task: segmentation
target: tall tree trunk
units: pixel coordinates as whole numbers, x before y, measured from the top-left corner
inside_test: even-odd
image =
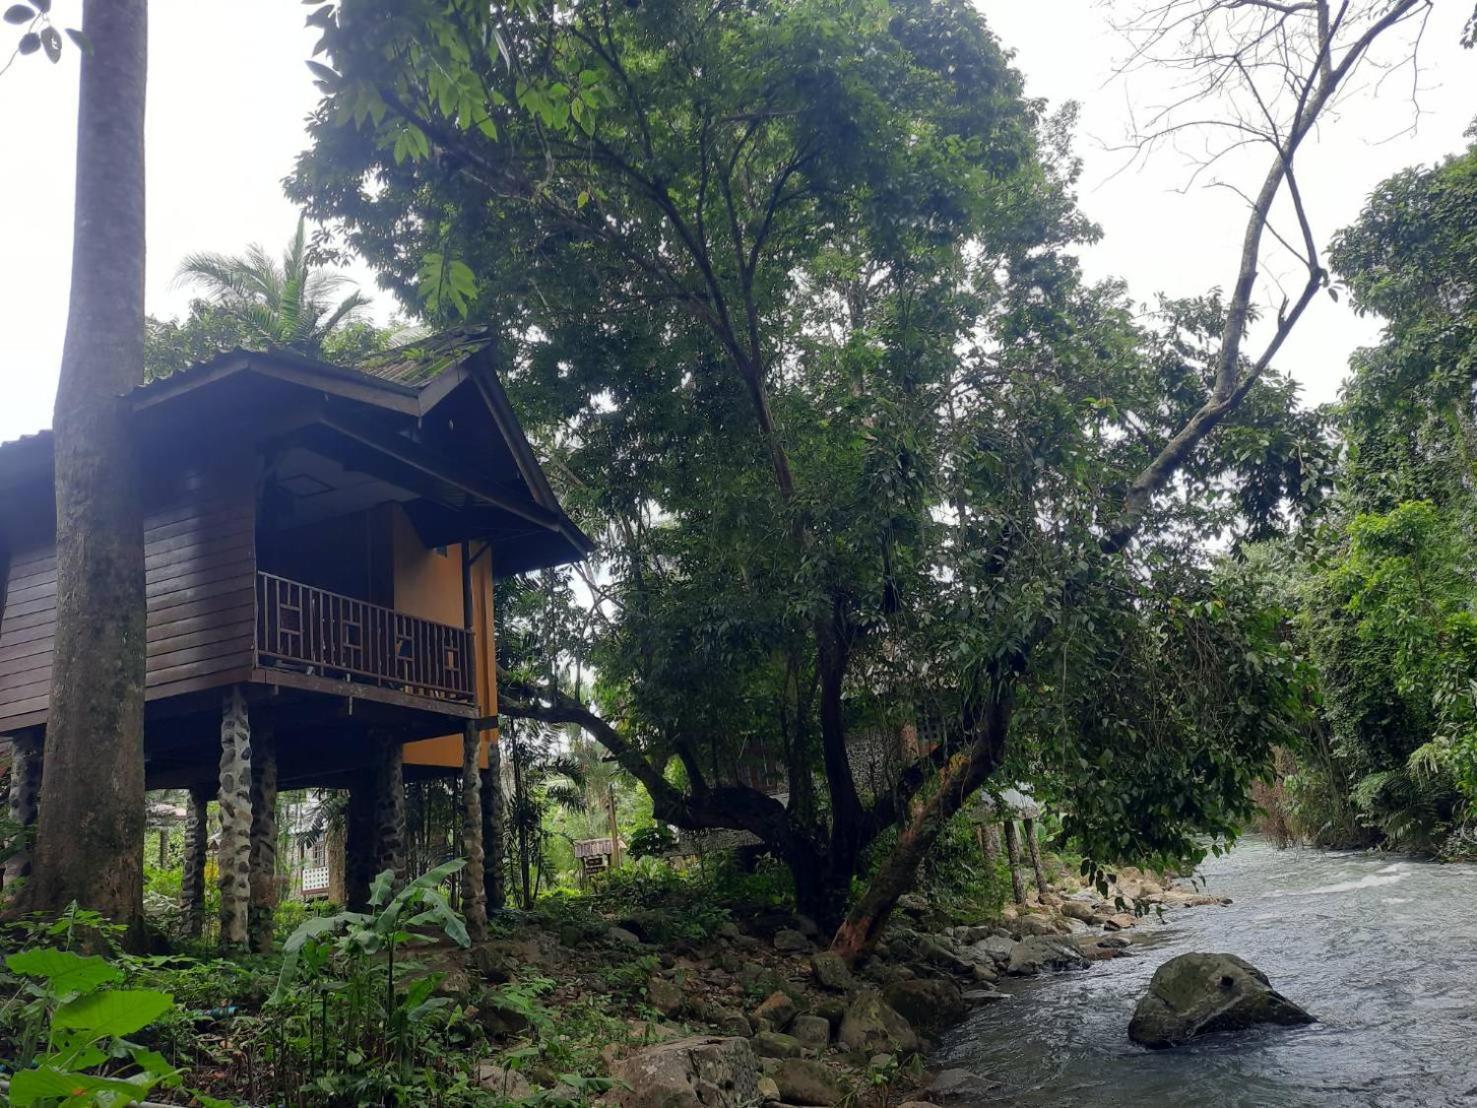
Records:
[[[487,911],[485,873],[484,826],[481,791],[482,781],[480,767],[481,735],[475,723],[467,722],[464,726],[460,793],[462,850],[466,863],[462,879],[462,909],[470,936],[475,943],[487,939]]]
[[[208,848],[208,813],[209,791],[202,787],[192,787],[189,792],[187,810],[180,898],[186,936],[198,939],[202,932],[204,916],[205,882]]]
[[[59,912],[74,901],[136,928],[141,922],[144,815],[143,733],[146,607],[142,515],[126,391],[142,382],[144,341],[146,0],[85,0],[83,26],[93,48],[81,58],[72,273],[69,312],[54,418],[55,481],[57,509],[57,600],[55,644],[35,870],[24,901],[30,910]]]

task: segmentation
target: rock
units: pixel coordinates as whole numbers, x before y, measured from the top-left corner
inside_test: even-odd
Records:
[[[821,1051],[829,1045],[831,1034],[831,1023],[827,1018],[817,1015],[801,1015],[795,1017],[790,1028],[790,1034],[806,1048]]]
[[[898,898],[897,907],[909,912],[922,913],[929,910],[930,905],[927,899],[917,893],[909,893]]]
[[[837,997],[823,999],[813,1005],[812,1014],[825,1019],[833,1030],[838,1028],[843,1020],[849,1004],[844,999]]]
[[[998,980],[998,974],[993,962],[977,961],[973,964],[971,977],[978,983],[993,984]]]
[[[932,1100],[940,1104],[959,1102],[980,1103],[988,1099],[991,1092],[1000,1085],[972,1071],[956,1068],[941,1070],[929,1085],[927,1090]]]
[[[702,1021],[714,1025],[725,1035],[747,1038],[754,1033],[748,1018],[744,1013],[736,1009],[710,1002],[701,1003],[694,1014]]]
[[[498,999],[494,993],[489,992],[482,995],[475,1008],[476,1020],[491,1038],[506,1037],[516,1035],[527,1029],[530,1023],[528,1017],[521,1012],[508,1006]]]
[[[754,1012],[754,1020],[760,1026],[776,1031],[783,1031],[795,1017],[797,1010],[794,1000],[784,992],[777,990],[758,1005]]]
[[[611,1102],[624,1108],[741,1108],[759,1099],[759,1065],[747,1040],[728,1037],[692,1036],[642,1050],[611,1067],[611,1076],[620,1084],[610,1093]]]
[[[493,1062],[485,1062],[478,1065],[474,1073],[474,1081],[478,1087],[496,1094],[501,1101],[517,1101],[531,1096],[533,1091],[527,1079],[518,1071],[510,1067]]]
[[[868,1054],[881,1052],[910,1053],[918,1049],[918,1035],[904,1018],[886,1002],[881,993],[872,989],[858,993],[849,1006],[841,1023],[838,1038],[850,1050]]]
[[[1178,1045],[1200,1035],[1221,1031],[1243,1030],[1257,1024],[1300,1025],[1315,1022],[1315,1018],[1272,988],[1265,974],[1241,958],[1230,954],[1190,953],[1172,958],[1156,969],[1147,993],[1138,1003],[1129,1026],[1129,1037],[1136,1043],[1156,1049]]]
[[[884,990],[884,998],[887,1004],[915,1028],[934,1034],[958,1022],[967,1011],[960,990],[953,982],[940,979],[922,979],[895,983]]]
[[[641,946],[641,939],[637,934],[623,927],[612,926],[607,930],[606,935],[607,940],[617,945],[630,946]]]
[[[807,915],[797,914],[794,918],[794,928],[813,941],[820,936],[820,929],[817,923]]]
[[[796,1058],[783,1061],[773,1076],[780,1092],[780,1099],[788,1104],[807,1106],[831,1106],[841,1101],[845,1094],[836,1077],[824,1063],[814,1060]]]
[[[1114,933],[1109,933],[1099,937],[1097,945],[1101,947],[1123,949],[1127,948],[1130,944],[1129,939],[1120,934]]]
[[[1064,930],[1064,926],[1045,916],[1033,914],[1026,914],[1019,917],[1014,924],[1016,932],[1023,938],[1034,936],[1052,936],[1061,934]]]
[[[801,932],[792,928],[782,928],[775,933],[773,944],[776,950],[788,953],[798,953],[807,952],[813,949],[813,945],[810,939]]]
[[[737,951],[730,948],[720,950],[714,960],[716,965],[727,973],[736,974],[742,971],[747,963]]]
[[[1013,946],[1007,969],[1008,974],[1015,976],[1026,976],[1038,974],[1046,970],[1061,970],[1079,968],[1086,964],[1086,960],[1075,946],[1059,939],[1031,935]]]
[[[516,967],[503,951],[487,943],[481,943],[469,948],[467,961],[485,981],[491,984],[504,984],[511,980]]]
[[[787,1059],[800,1057],[804,1050],[803,1044],[795,1037],[780,1032],[765,1030],[757,1033],[751,1040],[751,1045],[756,1054],[763,1058]]]
[[[758,1079],[758,1089],[760,1098],[767,1102],[778,1102],[780,1098],[780,1092],[777,1084],[771,1076],[761,1075]]]
[[[1097,914],[1091,905],[1083,901],[1072,899],[1066,899],[1059,908],[1063,915],[1071,919],[1075,919],[1085,923],[1091,924]]]
[[[648,984],[648,998],[652,1006],[665,1015],[670,1016],[674,1015],[682,1009],[685,999],[681,987],[676,983],[664,977],[653,977]]]
[[[971,925],[950,928],[946,933],[957,942],[967,946],[974,944],[990,936],[994,929],[986,925]]]
[[[931,1102],[925,1101],[912,1100],[903,1102],[898,1108],[940,1108],[940,1106],[936,1105]]]
[[[1122,912],[1108,916],[1103,923],[1104,930],[1115,931],[1127,929],[1136,926],[1138,918],[1134,913]]]
[[[972,973],[973,960],[965,957],[953,948],[947,940],[935,935],[921,935],[917,948],[917,955],[920,960],[949,972],[967,976]]]
[[[970,947],[970,951],[980,957],[987,957],[1000,967],[1008,964],[1016,941],[1008,936],[992,935],[976,942]]]
[[[830,951],[823,951],[814,955],[811,960],[812,969],[816,982],[825,988],[840,992],[848,992],[856,988],[856,981],[844,959]]]

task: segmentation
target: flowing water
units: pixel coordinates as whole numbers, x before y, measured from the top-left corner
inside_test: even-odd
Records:
[[[1003,1084],[980,1103],[1039,1106],[1247,1108],[1477,1105],[1477,866],[1443,865],[1376,855],[1277,849],[1252,839],[1201,867],[1206,891],[1233,898],[1232,905],[1179,910],[1139,924],[1146,935],[1125,957],[1095,964],[1088,970],[1004,983],[1011,998],[978,1010],[942,1043],[936,1065],[965,1067]],[[1275,988],[1320,1018],[1310,1027],[1212,1036],[1186,1047],[1153,1053],[1128,1042],[1126,1030],[1134,1006],[1158,964],[1186,951],[1237,953],[1266,972]]]

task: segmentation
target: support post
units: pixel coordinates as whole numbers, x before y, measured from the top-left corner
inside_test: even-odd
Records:
[[[223,949],[241,949],[247,946],[250,897],[252,813],[252,749],[249,713],[243,689],[233,685],[225,692],[222,718],[219,799],[221,827],[218,861],[220,894],[220,943]]]
[[[993,870],[999,858],[1001,847],[999,825],[993,822],[987,822],[980,825],[980,845],[984,856],[987,862]]]
[[[1023,831],[1037,886],[1037,900],[1043,902],[1049,887],[1046,877],[1039,843],[1036,836],[1034,819],[1023,819]]]
[[[345,835],[344,894],[345,906],[353,911],[363,911],[368,907],[369,890],[375,871],[375,812],[376,774],[371,770],[358,775],[350,786]]]
[[[1021,870],[1022,864],[1018,833],[1014,819],[1006,819],[1003,823],[1005,843],[1012,884],[1014,903],[1023,904],[1027,901]]]
[[[504,824],[501,773],[500,742],[494,741],[488,745],[488,766],[481,771],[481,801],[484,860],[484,878],[485,900],[488,910],[501,910],[506,904],[504,881]]]
[[[270,953],[273,943],[274,915],[278,900],[276,875],[277,833],[277,762],[275,736],[259,730],[255,744],[251,783],[252,815],[250,842],[249,935],[251,949],[256,953]]]
[[[204,786],[190,789],[187,806],[180,899],[185,932],[188,937],[199,938],[203,930],[206,868],[208,845],[208,804],[211,794]]]
[[[460,786],[462,847],[465,864],[462,882],[462,909],[469,935],[474,942],[486,941],[487,933],[485,866],[481,802],[480,756],[482,744],[480,731],[475,723],[468,721],[463,728],[462,758]],[[464,626],[471,637],[475,625],[472,562],[469,541],[461,544],[461,564]],[[471,648],[475,654],[475,637]]]
[[[39,734],[26,733],[10,736],[12,759],[8,804],[9,820],[29,835],[34,834],[39,812],[39,804],[43,767],[43,740]],[[34,843],[24,840],[4,865],[3,884],[9,886],[31,873]]]
[[[376,754],[373,841],[373,869],[371,879],[386,870],[393,871],[397,883],[405,877],[405,816],[403,762],[403,746],[393,735],[379,734],[375,739],[377,746]]]

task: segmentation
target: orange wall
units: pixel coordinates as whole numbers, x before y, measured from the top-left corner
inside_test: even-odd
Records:
[[[460,627],[464,621],[461,573],[462,557],[460,545],[447,546],[445,555],[425,549],[399,506],[393,512],[394,608],[414,616]],[[475,672],[479,708],[484,717],[497,715],[496,663],[492,595],[492,551],[479,557],[472,570],[473,606],[473,626],[476,642]],[[462,761],[462,735],[458,733],[406,744],[403,759],[409,765],[459,768]],[[487,766],[487,745],[497,740],[497,729],[483,730],[482,766]],[[473,553],[481,549],[481,543],[473,543]]]

